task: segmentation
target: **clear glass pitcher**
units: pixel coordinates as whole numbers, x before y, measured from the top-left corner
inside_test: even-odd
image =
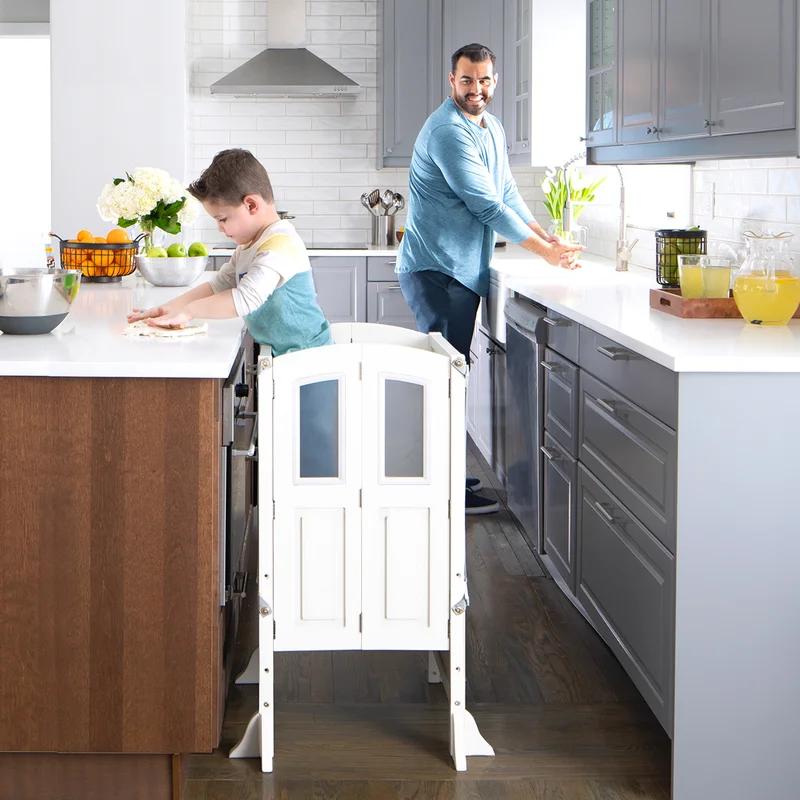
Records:
[[[734,280],[734,299],[741,314],[749,323],[763,325],[785,325],[793,316],[800,305],[800,275],[788,251],[793,235],[787,232],[775,234],[744,232],[746,254]]]

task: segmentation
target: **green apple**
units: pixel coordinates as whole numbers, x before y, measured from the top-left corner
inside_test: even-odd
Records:
[[[206,245],[203,243],[198,241],[191,244],[188,249],[188,257],[200,257],[208,255],[208,251]]]
[[[186,257],[186,251],[183,243],[176,242],[169,245],[166,252],[167,256],[172,258],[179,257]]]
[[[158,246],[154,246],[147,249],[146,256],[149,258],[166,258],[168,255],[167,251],[165,248]]]

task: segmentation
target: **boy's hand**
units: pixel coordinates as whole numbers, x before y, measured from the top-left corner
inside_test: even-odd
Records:
[[[176,310],[172,305],[163,305],[147,309],[133,309],[127,316],[127,321],[131,323],[145,319],[156,317],[161,317],[175,312]]]
[[[550,249],[544,256],[545,260],[552,265],[572,270],[573,269],[580,268],[581,264],[577,261],[578,255],[584,248],[579,245],[569,245],[559,242],[560,243],[550,245]]]
[[[173,310],[158,316],[150,317],[146,318],[146,323],[152,327],[171,328],[183,328],[193,318],[191,314],[185,310],[175,311]]]

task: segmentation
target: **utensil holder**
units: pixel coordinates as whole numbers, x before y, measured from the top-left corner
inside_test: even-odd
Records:
[[[380,215],[372,217],[372,229],[371,245],[380,247],[394,246],[395,228],[394,216]]]

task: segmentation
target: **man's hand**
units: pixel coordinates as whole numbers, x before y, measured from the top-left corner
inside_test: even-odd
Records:
[[[577,261],[578,255],[583,249],[580,245],[567,245],[557,240],[555,243],[550,243],[548,248],[542,253],[542,257],[549,263],[554,266],[572,270],[581,267],[580,263]]]
[[[193,317],[185,308],[177,311],[173,310],[158,316],[150,317],[146,319],[147,324],[153,327],[170,328],[170,329],[179,328],[183,328]]]

